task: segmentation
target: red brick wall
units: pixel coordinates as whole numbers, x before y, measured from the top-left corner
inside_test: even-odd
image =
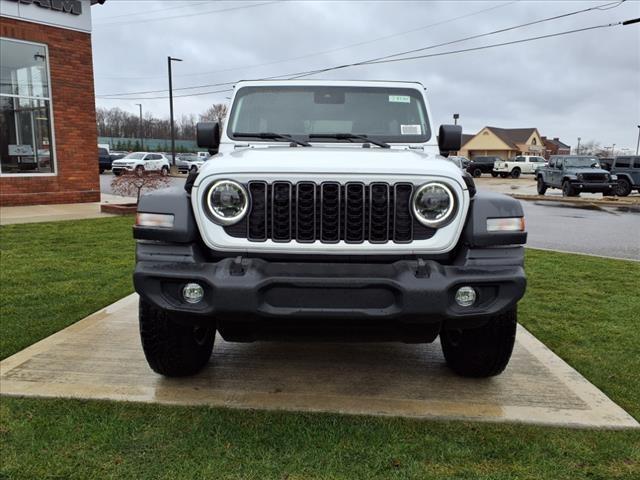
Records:
[[[0,17],[0,36],[34,42],[48,45],[51,83],[56,163],[56,176],[0,177],[0,206],[37,204],[95,202],[100,200],[100,192],[97,159],[97,140],[91,42],[90,34]]]

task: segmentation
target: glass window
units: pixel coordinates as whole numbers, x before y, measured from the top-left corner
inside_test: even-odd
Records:
[[[615,167],[618,168],[630,168],[631,164],[631,157],[618,157],[615,161]]]
[[[50,93],[48,71],[47,46],[0,38],[0,123],[0,174],[24,174],[55,173],[54,158],[55,150],[52,137]]]
[[[418,90],[392,87],[332,86],[262,86],[241,88],[236,95],[228,124],[228,136],[247,141],[246,134],[273,133],[286,134],[306,139],[313,134],[363,134],[385,142],[414,143],[426,142],[430,136],[429,125],[422,95]],[[320,142],[338,142],[343,140],[322,137],[311,140]],[[234,137],[235,133],[246,135]]]

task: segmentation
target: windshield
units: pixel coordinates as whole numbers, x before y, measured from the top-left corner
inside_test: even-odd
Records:
[[[247,140],[253,132],[258,140],[262,133],[264,141],[270,141],[263,134],[280,134],[300,139],[321,142],[365,142],[365,139],[339,135],[344,134],[363,135],[382,142],[413,143],[426,142],[430,137],[429,124],[422,96],[418,90],[402,88],[345,86],[337,87],[315,86],[281,86],[267,87],[242,87],[236,95],[230,116],[227,133],[231,139]],[[323,133],[334,137],[320,137]]]
[[[123,158],[126,159],[135,159],[133,160],[143,159],[145,155],[144,153],[130,153]]]
[[[575,158],[565,158],[565,167],[584,167],[588,168],[593,167],[599,167],[599,162],[597,158],[591,157],[579,157]]]

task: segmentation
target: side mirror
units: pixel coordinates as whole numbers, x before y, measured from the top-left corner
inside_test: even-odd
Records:
[[[197,147],[208,149],[209,153],[213,155],[218,152],[221,134],[220,131],[220,124],[217,122],[199,122],[196,126]]]
[[[458,125],[441,125],[439,129],[438,143],[441,154],[445,154],[448,155],[448,152],[457,151],[460,149],[462,141],[462,126]]]

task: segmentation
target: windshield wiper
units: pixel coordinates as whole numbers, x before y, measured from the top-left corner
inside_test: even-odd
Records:
[[[233,137],[239,137],[244,138],[253,137],[263,139],[272,139],[276,140],[281,139],[306,147],[312,147],[308,142],[296,139],[287,134],[283,134],[270,132],[256,132],[254,133],[233,133]]]
[[[353,139],[359,139],[364,141],[378,146],[382,148],[390,148],[390,145],[384,142],[370,138],[365,134],[341,133],[337,133],[333,134],[309,134],[309,138],[330,138],[350,140]]]

